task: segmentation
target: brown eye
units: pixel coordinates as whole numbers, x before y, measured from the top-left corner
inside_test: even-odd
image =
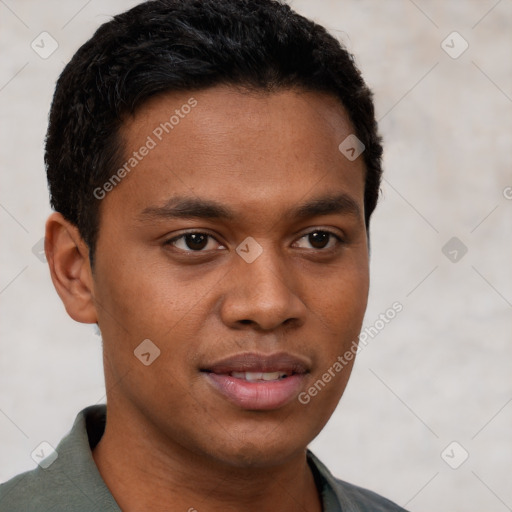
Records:
[[[298,247],[310,249],[315,249],[320,250],[333,248],[334,246],[343,242],[342,238],[334,233],[329,231],[323,230],[314,230],[302,236],[296,243]]]
[[[205,248],[208,242],[208,235],[201,233],[192,233],[184,236],[184,240],[187,247],[192,250],[200,250]]]
[[[224,248],[222,245],[217,242],[213,236],[206,233],[198,232],[191,232],[189,233],[185,233],[166,241],[164,245],[169,245],[175,247],[175,248],[184,252],[206,252],[202,250],[208,250]]]
[[[308,240],[312,246],[317,249],[321,249],[325,247],[330,240],[331,234],[324,231],[316,231],[308,235]]]

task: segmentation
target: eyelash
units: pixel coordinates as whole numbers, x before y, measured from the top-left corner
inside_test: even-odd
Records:
[[[314,233],[326,233],[336,239],[338,247],[346,242],[341,236],[334,232],[327,229],[319,229],[317,228],[305,233],[297,239],[297,241],[302,239]],[[215,240],[219,243],[214,236],[206,232],[198,231],[188,231],[170,239],[166,240],[163,245],[166,246],[172,246],[174,242],[175,242],[187,236],[187,235],[196,234],[206,235],[206,236]],[[201,250],[188,250],[178,249],[179,251],[187,253],[205,253],[209,251]],[[317,249],[313,248],[309,250],[327,252],[336,248],[337,247],[330,247],[326,249],[325,248]]]

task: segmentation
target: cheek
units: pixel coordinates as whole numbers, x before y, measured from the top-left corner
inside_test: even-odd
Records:
[[[214,286],[198,286],[198,280],[191,282],[178,274],[164,261],[155,262],[148,258],[139,257],[136,251],[131,254],[127,250],[124,255],[116,259],[115,264],[105,259],[98,261],[96,299],[99,323],[104,340],[109,340],[104,345],[105,353],[110,362],[116,366],[111,369],[115,376],[123,375],[126,370],[134,368],[139,372],[145,370],[134,356],[134,352],[144,340],[149,339],[160,351],[158,362],[178,373],[184,371],[187,366],[184,362],[195,360],[201,336],[200,331],[208,319],[208,310],[211,306],[211,295],[206,291]],[[155,367],[151,366],[151,374],[155,375]]]
[[[99,316],[104,318],[104,324],[114,324],[118,330],[123,328],[135,337],[147,337],[160,335],[163,329],[169,329],[175,321],[186,313],[188,305],[188,298],[183,294],[178,281],[168,274],[168,269],[162,265],[156,265],[147,259],[140,258],[126,250],[124,255],[117,257],[115,261],[106,259],[98,261],[98,265],[95,292],[99,310]]]
[[[358,335],[362,323],[367,304],[369,285],[369,273],[367,265],[363,264],[343,267],[338,271],[333,271],[328,279],[324,279],[321,286],[314,286],[310,282],[309,305],[313,312],[320,318],[331,333],[341,335],[341,340],[347,341],[347,335]]]
[[[314,355],[315,363],[305,390],[299,397],[299,402],[315,413],[310,415],[318,434],[332,414],[345,390],[354,364],[358,338],[366,309],[369,283],[368,272],[363,266],[357,271],[353,269],[346,273],[342,272],[334,274],[328,285],[324,286],[322,292],[314,295],[311,302],[315,307],[311,314],[314,324],[315,339],[322,344],[322,350],[316,350]]]

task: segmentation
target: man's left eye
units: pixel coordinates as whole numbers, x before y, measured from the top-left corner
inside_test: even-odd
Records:
[[[329,249],[342,242],[343,241],[341,237],[329,231],[321,230],[316,230],[302,236],[296,243],[298,247],[304,248],[323,249]]]

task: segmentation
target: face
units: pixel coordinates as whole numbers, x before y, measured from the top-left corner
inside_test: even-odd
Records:
[[[366,306],[368,287],[368,253],[364,214],[364,164],[361,157],[350,162],[337,147],[353,130],[345,112],[335,99],[319,93],[289,90],[270,93],[244,92],[221,86],[190,94],[170,94],[152,99],[122,126],[127,165],[101,202],[99,238],[96,246],[93,290],[98,322],[103,335],[109,408],[166,445],[178,447],[211,460],[241,467],[272,465],[301,452],[328,421],[345,388],[353,360],[337,372],[332,366],[357,340]]]

